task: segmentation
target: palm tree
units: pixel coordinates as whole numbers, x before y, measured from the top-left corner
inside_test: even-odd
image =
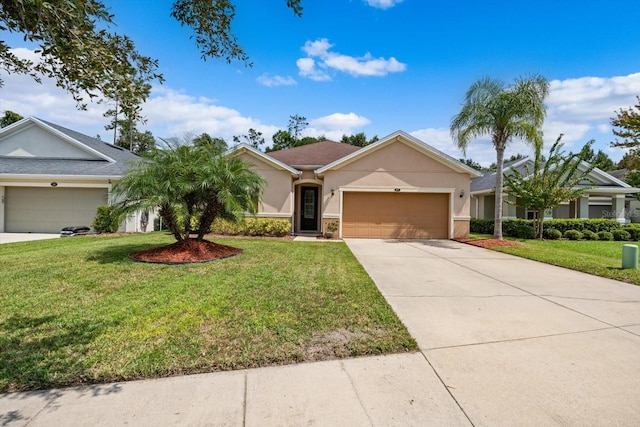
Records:
[[[250,165],[236,158],[226,157],[221,151],[210,145],[192,146],[194,145],[173,145],[165,149],[154,149],[150,152],[114,186],[112,194],[119,201],[115,205],[124,212],[159,208],[159,214],[164,222],[178,242],[188,240],[193,232],[197,233],[197,240],[202,240],[216,217],[238,220],[246,213],[255,213],[264,187],[264,180],[252,170]]]
[[[502,239],[503,169],[504,152],[509,141],[516,137],[537,146],[542,144],[542,133],[541,128],[546,112],[544,102],[549,90],[549,82],[541,75],[533,75],[527,78],[516,79],[513,85],[507,87],[502,81],[486,77],[477,81],[468,89],[461,111],[453,117],[450,127],[451,137],[464,154],[470,140],[490,134],[497,156],[494,238]]]

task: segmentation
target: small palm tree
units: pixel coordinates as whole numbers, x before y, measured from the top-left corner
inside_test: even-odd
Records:
[[[112,193],[119,202],[115,205],[124,212],[154,209],[158,207],[160,216],[178,242],[188,240],[193,232],[197,233],[197,240],[203,240],[211,225],[217,217],[239,220],[245,213],[255,213],[264,187],[264,180],[252,170],[250,165],[236,158],[229,158],[211,145],[174,145],[164,149],[155,149],[144,156],[133,169],[128,172],[114,188]]]
[[[539,74],[523,79],[517,79],[513,85],[508,87],[502,81],[486,77],[477,81],[468,89],[461,111],[453,117],[450,127],[451,135],[458,148],[465,152],[470,140],[490,134],[497,156],[496,164],[495,217],[494,237],[502,240],[503,168],[504,152],[509,141],[516,137],[537,146],[542,144],[542,133],[541,128],[546,112],[544,101],[549,91],[549,82]]]

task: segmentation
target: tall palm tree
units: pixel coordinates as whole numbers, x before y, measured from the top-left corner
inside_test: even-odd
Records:
[[[497,156],[494,238],[502,239],[503,169],[504,152],[509,141],[516,137],[537,146],[542,144],[542,124],[547,111],[544,102],[549,90],[549,82],[541,75],[533,75],[529,77],[516,79],[513,85],[507,86],[499,80],[486,77],[475,82],[468,90],[465,96],[465,101],[460,112],[452,118],[450,129],[451,135],[458,148],[465,152],[470,140],[490,134]]]
[[[264,180],[252,170],[250,165],[236,158],[226,157],[221,151],[210,145],[174,145],[164,149],[154,149],[150,152],[114,186],[112,193],[117,201],[116,206],[124,212],[159,208],[159,215],[178,242],[190,239],[191,232],[197,232],[197,240],[203,240],[215,218],[240,219],[246,212],[255,213],[264,187]]]

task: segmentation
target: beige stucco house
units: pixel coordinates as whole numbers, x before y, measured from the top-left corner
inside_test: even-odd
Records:
[[[640,189],[632,187],[623,181],[610,174],[594,167],[588,174],[586,178],[581,184],[586,190],[579,199],[565,202],[555,208],[544,213],[546,219],[579,218],[583,219],[594,218],[603,218],[614,219],[622,223],[629,222],[637,222],[640,217],[639,213],[634,204],[635,199],[632,195],[639,193]],[[474,178],[471,183],[471,217],[481,219],[493,219],[495,210],[495,190],[496,176],[495,172],[486,172],[482,177]],[[503,208],[502,213],[504,219],[534,219],[535,212],[523,209],[515,206],[516,200],[505,191],[503,195]],[[533,159],[525,158],[505,165],[503,173],[508,174],[515,169],[526,175],[527,170],[533,170]],[[578,168],[584,171],[589,170],[589,165],[583,162]]]
[[[332,220],[339,223],[339,237],[385,238],[459,238],[468,236],[470,219],[470,179],[482,174],[402,131],[398,131],[364,148],[328,141],[298,147],[286,150],[264,153],[244,144],[233,148],[229,153],[253,164],[256,172],[263,176],[267,183],[259,210],[259,217],[284,218],[291,220],[292,234],[321,234]]]
[[[112,186],[125,174],[129,167],[128,161],[140,158],[132,152],[37,118],[29,117],[0,129],[0,232],[24,232],[59,233],[63,227],[81,225],[91,226],[98,206],[108,204]],[[140,222],[134,213],[121,226],[121,231],[139,231]]]

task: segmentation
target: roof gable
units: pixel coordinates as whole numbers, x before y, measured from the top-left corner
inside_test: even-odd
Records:
[[[608,188],[618,188],[627,192],[634,188],[612,175],[597,168],[593,168],[588,174],[583,184],[601,189]],[[486,173],[481,177],[472,180],[471,185],[471,193],[485,193],[494,191],[496,178],[496,171]],[[529,171],[533,170],[534,161],[529,156],[514,163],[510,164],[504,168],[504,174],[512,173],[513,170],[517,170],[524,175]],[[582,161],[578,169],[582,171],[586,170],[591,166],[586,162]]]
[[[383,148],[395,143],[401,143],[408,146],[448,168],[461,173],[467,173],[472,177],[476,177],[481,176],[481,173],[438,150],[428,145],[414,137],[402,131],[397,131],[383,138],[376,142],[324,166],[316,170],[317,175],[322,175],[330,170],[336,170],[341,168]]]
[[[271,166],[276,169],[286,171],[290,173],[294,176],[299,176],[301,172],[294,168],[252,147],[243,143],[233,147],[225,152],[225,155],[230,156],[236,156],[242,154],[247,154]]]
[[[319,142],[305,145],[283,150],[268,152],[269,156],[291,166],[298,167],[302,167],[306,166],[315,168],[329,164],[361,149],[361,147],[327,140]]]

